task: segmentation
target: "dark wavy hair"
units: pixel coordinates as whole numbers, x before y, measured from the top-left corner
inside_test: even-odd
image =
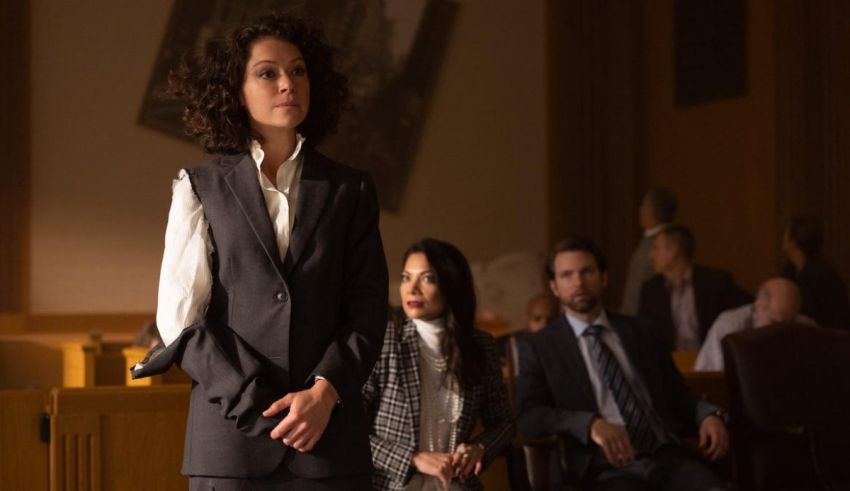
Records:
[[[409,256],[415,253],[423,253],[427,259],[431,269],[436,277],[438,287],[445,305],[444,317],[446,328],[446,334],[443,338],[442,350],[446,357],[449,372],[459,381],[460,385],[469,388],[480,383],[485,362],[485,354],[483,349],[476,341],[474,335],[474,323],[477,303],[473,280],[469,264],[461,251],[451,244],[431,238],[424,238],[411,245],[404,254],[402,264],[406,263]]]
[[[283,13],[274,13],[259,18],[251,24],[235,29],[227,36],[208,41],[202,49],[188,52],[169,77],[169,95],[188,102],[183,117],[187,135],[198,138],[206,152],[216,154],[237,154],[247,151],[251,138],[259,138],[251,129],[249,113],[239,100],[252,44],[261,37],[274,37],[291,43],[298,47],[304,57],[310,84],[310,107],[306,118],[297,128],[310,145],[316,145],[335,130],[343,107],[348,97],[347,79],[333,68],[334,50],[326,43],[318,26],[313,21]]]
[[[811,215],[797,215],[792,218],[787,228],[790,239],[794,242],[807,257],[815,256],[820,254],[823,245],[824,229],[823,223],[817,216]]]

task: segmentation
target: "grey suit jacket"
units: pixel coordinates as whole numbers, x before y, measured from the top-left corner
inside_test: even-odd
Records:
[[[363,389],[364,404],[370,421],[370,439],[373,456],[373,485],[378,490],[402,490],[414,472],[411,462],[412,455],[419,449],[420,411],[419,346],[415,324],[408,319],[400,323],[390,323],[387,329],[382,352],[374,369]],[[509,445],[515,434],[515,428],[494,342],[489,334],[475,330],[475,338],[485,351],[485,366],[481,383],[472,388],[464,388],[461,393],[462,406],[460,419],[457,424],[457,443],[481,443],[485,448],[483,463],[485,467]],[[461,485],[466,489],[481,489],[481,482],[474,476]],[[473,437],[472,432],[479,417],[483,425],[483,431]]]
[[[521,344],[519,358],[520,370],[517,382],[518,425],[521,432],[532,437],[559,435],[564,438],[572,465],[580,478],[586,472],[598,448],[589,436],[589,424],[599,413],[586,367],[573,330],[563,314],[546,328],[528,337],[526,342]],[[657,339],[649,323],[639,318],[609,314],[609,321],[619,337],[633,367],[649,393],[653,407],[662,421],[666,431],[673,441],[678,441],[680,436],[694,432],[698,422],[720,408],[698,400],[689,390],[673,362],[671,356]]]
[[[367,424],[359,393],[380,352],[386,319],[388,275],[378,228],[379,210],[373,185],[365,174],[327,159],[311,148],[306,148],[292,237],[285,260],[281,260],[252,159],[247,155],[218,157],[188,171],[192,186],[204,209],[214,249],[212,298],[204,320],[185,329],[171,345],[154,349],[133,373],[135,378],[158,374],[176,364],[194,379],[187,427],[183,474],[249,478],[267,475],[283,463],[297,476],[308,478],[340,477],[368,472],[370,461]],[[266,419],[260,412],[287,393],[308,388],[318,374],[328,379],[339,393],[343,405],[336,408],[323,435],[312,451],[302,454],[289,449],[268,435],[286,414]]]

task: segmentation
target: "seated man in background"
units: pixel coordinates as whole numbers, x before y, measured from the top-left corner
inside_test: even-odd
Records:
[[[652,260],[656,275],[642,285],[640,299],[639,316],[650,319],[658,329],[659,338],[669,350],[698,351],[702,344],[710,327],[720,313],[726,310],[752,302],[752,296],[735,284],[729,272],[694,264],[695,240],[690,230],[682,225],[671,225],[660,232],[653,241]]]
[[[720,314],[709,331],[694,365],[694,371],[724,371],[724,363],[721,346],[721,342],[726,335],[753,328],[762,327],[777,323],[792,322],[814,325],[814,321],[800,314],[800,293],[798,287],[790,280],[783,278],[772,278],[763,283],[758,291],[754,303],[726,311]]]
[[[551,294],[545,293],[541,293],[531,298],[528,302],[526,312],[526,327],[528,332],[533,333],[540,330],[554,320],[560,310],[557,300]]]
[[[722,481],[695,452],[682,444],[681,438],[685,430],[699,428],[699,444],[704,456],[712,460],[722,457],[728,450],[728,437],[723,414],[718,408],[698,399],[689,391],[666,349],[660,344],[647,321],[638,318],[605,313],[602,297],[608,281],[605,258],[595,243],[586,239],[569,239],[557,245],[548,262],[549,285],[565,311],[555,321],[520,344],[520,368],[517,383],[517,410],[519,430],[531,437],[558,435],[563,437],[570,466],[580,480],[583,489],[605,490],[685,489],[697,491],[725,489]]]
[[[782,247],[788,261],[782,270],[781,275],[794,281],[800,287],[802,302],[801,312],[814,319],[819,325],[827,327],[850,328],[850,307],[848,301],[846,284],[837,272],[823,257],[821,252],[823,241],[823,224],[816,216],[799,216],[792,219],[785,231]]]
[[[655,273],[652,266],[651,257],[652,244],[656,235],[673,221],[677,208],[677,201],[672,192],[663,188],[653,188],[648,191],[640,204],[638,216],[643,235],[632,255],[630,261],[624,287],[620,313],[627,315],[637,315],[638,311],[640,290],[643,283],[651,278]]]

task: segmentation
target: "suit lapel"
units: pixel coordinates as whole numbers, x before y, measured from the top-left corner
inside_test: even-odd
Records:
[[[403,365],[401,368],[401,380],[407,392],[407,400],[410,402],[409,413],[412,419],[410,422],[413,432],[414,443],[418,449],[419,438],[420,398],[421,390],[419,372],[419,352],[418,337],[415,326],[411,320],[407,319],[403,325],[401,336],[401,352],[400,361]]]
[[[626,356],[635,372],[635,377],[643,382],[647,389],[651,391],[648,377],[649,373],[645,365],[647,357],[642,355],[638,341],[635,337],[636,333],[635,329],[630,329],[628,324],[620,318],[609,316],[609,322],[619,338]]]
[[[709,326],[707,326],[703,316],[708,310],[706,303],[709,299],[705,291],[705,286],[704,277],[700,268],[695,265],[692,269],[692,275],[691,279],[694,297],[694,307],[697,320],[699,335],[703,338]]]
[[[283,266],[273,228],[259,183],[256,164],[250,155],[246,154],[224,178],[227,185],[236,198],[242,212],[248,221],[255,235],[269,259],[283,280],[281,273]]]
[[[560,315],[554,327],[558,332],[552,347],[561,355],[557,357],[565,362],[567,372],[572,374],[572,379],[578,384],[580,389],[586,398],[596,407],[596,400],[591,385],[587,369],[574,332],[571,326],[564,315]]]
[[[305,248],[317,225],[327,202],[330,189],[330,167],[324,157],[310,147],[305,147],[298,193],[295,218],[287,254],[284,263],[285,271],[288,275],[297,264],[303,253]]]

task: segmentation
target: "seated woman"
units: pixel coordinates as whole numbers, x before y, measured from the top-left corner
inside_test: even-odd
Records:
[[[370,424],[374,488],[381,490],[443,490],[482,489],[476,476],[509,445],[516,432],[492,337],[473,327],[476,300],[470,268],[462,253],[450,244],[432,239],[423,239],[410,247],[404,255],[400,291],[404,315],[390,323],[386,333],[382,353],[363,390],[363,397]],[[472,435],[473,428],[480,417],[484,429],[477,435]]]

